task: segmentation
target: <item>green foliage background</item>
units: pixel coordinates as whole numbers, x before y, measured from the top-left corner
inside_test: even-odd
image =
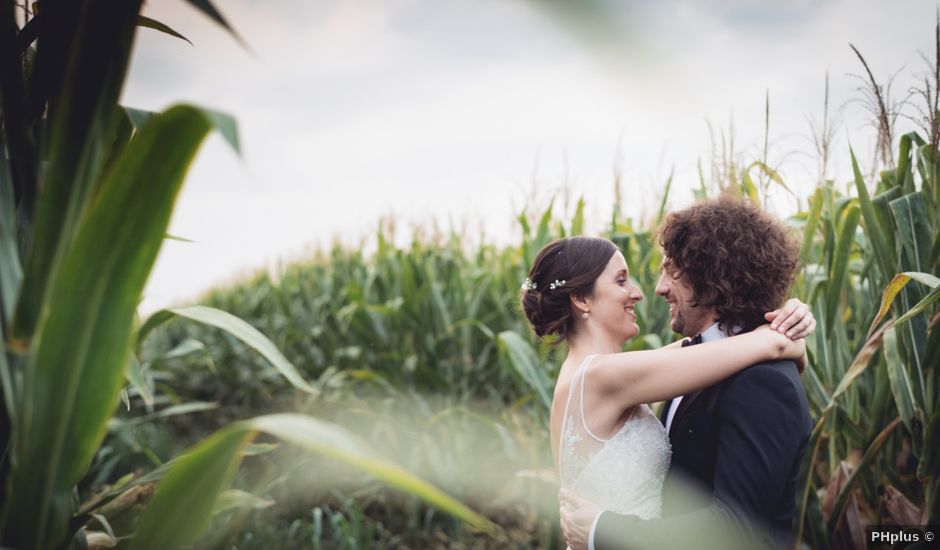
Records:
[[[138,320],[134,314],[188,167],[207,132],[218,130],[237,149],[235,121],[217,112],[186,105],[148,114],[117,105],[136,28],[144,25],[177,37],[174,30],[139,15],[140,3],[77,1],[50,4],[19,19],[13,2],[0,8],[0,75],[4,153],[0,170],[0,324],[3,330],[0,489],[0,544],[9,548],[120,547],[477,547],[558,546],[556,483],[548,448],[548,409],[563,348],[533,339],[517,306],[519,287],[537,251],[553,238],[584,232],[584,203],[552,203],[537,213],[520,214],[518,245],[473,244],[462,233],[416,233],[407,247],[393,246],[385,224],[360,248],[336,246],[282,270],[210,292],[195,306],[172,308]],[[878,172],[864,176],[852,154],[853,180],[820,182],[788,221],[801,236],[803,266],[793,293],[811,305],[820,327],[810,341],[811,364],[803,378],[816,424],[798,495],[797,537],[814,548],[859,546],[865,523],[938,523],[940,315],[940,183],[938,103],[940,57],[920,92],[923,131],[897,137],[883,91],[870,71],[868,93],[879,130]],[[650,293],[661,258],[653,234],[670,203],[670,180],[654,217],[626,217],[615,199],[604,234],[621,246],[637,284]],[[769,190],[788,186],[767,161],[721,156],[696,194],[734,193],[764,204]],[[672,340],[665,304],[650,295],[636,307],[642,334],[627,349],[653,348]],[[189,0],[202,13],[229,29],[222,15],[206,0]],[[824,126],[819,147],[825,165],[827,132]]]
[[[582,231],[584,203],[561,208],[551,205],[538,216],[520,215],[521,245],[501,248],[462,245],[463,235],[452,233],[417,237],[404,249],[390,246],[381,227],[375,234],[376,252],[364,256],[360,248],[337,247],[284,269],[274,280],[267,272],[204,296],[202,302],[236,313],[269,335],[306,376],[334,395],[356,396],[357,407],[374,409],[374,421],[396,436],[381,445],[392,450],[402,435],[401,421],[388,408],[427,411],[405,423],[431,428],[439,415],[467,409],[483,412],[514,444],[494,450],[515,460],[487,470],[497,486],[519,479],[517,474],[552,468],[547,449],[547,415],[554,378],[565,350],[534,340],[518,308],[518,289],[537,250],[551,239]],[[866,523],[919,522],[936,516],[936,457],[931,445],[937,429],[936,392],[940,348],[936,329],[938,286],[938,211],[930,146],[915,133],[901,137],[895,169],[883,170],[877,183],[867,181],[857,170],[855,180],[841,185],[826,180],[805,201],[807,208],[787,220],[803,240],[803,266],[793,292],[811,305],[820,327],[810,343],[811,367],[804,376],[816,425],[799,495],[799,535],[814,547],[850,544]],[[148,353],[174,357],[160,364],[177,388],[190,388],[189,398],[222,403],[223,417],[271,407],[312,407],[354,427],[341,405],[281,401],[286,384],[230,337],[182,322],[153,337]],[[638,307],[642,337],[627,345],[631,350],[657,347],[672,340],[665,303],[651,294],[661,257],[653,233],[665,207],[652,220],[624,217],[615,208],[605,234],[623,249],[633,276],[649,296]],[[461,434],[472,422],[467,419],[455,433],[438,434],[424,456],[409,463],[420,471],[435,471],[441,454],[471,470],[479,455],[460,456]],[[737,193],[761,202],[762,194],[747,170],[732,165],[733,180],[703,183],[701,193]],[[430,478],[455,494],[467,496],[459,468]],[[527,522],[528,536],[545,545],[551,538],[551,522]],[[358,510],[369,510],[377,496],[351,501]],[[556,514],[529,503],[530,517]],[[783,184],[782,176],[764,167],[771,185]],[[235,366],[214,374],[209,365]],[[186,360],[177,357],[179,349],[193,350]],[[370,438],[384,430],[372,424]],[[319,498],[307,500],[316,511]],[[880,256],[874,242],[887,250]]]

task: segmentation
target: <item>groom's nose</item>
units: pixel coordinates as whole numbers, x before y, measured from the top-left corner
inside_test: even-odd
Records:
[[[665,273],[661,273],[655,289],[656,294],[666,298],[671,288],[670,284],[671,278]]]

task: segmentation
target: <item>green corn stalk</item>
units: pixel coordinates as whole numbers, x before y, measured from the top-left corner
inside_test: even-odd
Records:
[[[0,166],[0,308],[3,342],[0,364],[3,404],[0,419],[4,460],[0,465],[0,544],[7,548],[61,548],[84,540],[79,530],[90,515],[110,529],[94,508],[76,509],[74,496],[105,436],[126,379],[139,389],[147,383],[132,351],[153,327],[173,315],[190,318],[224,331],[260,353],[285,380],[307,393],[317,392],[258,329],[222,311],[194,306],[160,313],[138,332],[134,313],[164,237],[185,174],[205,136],[215,128],[238,150],[234,119],[184,104],[160,113],[146,113],[117,106],[137,25],[181,37],[166,25],[139,16],[140,2],[84,1],[46,4],[20,29],[11,2],[0,8],[0,80],[4,154]],[[333,425],[298,416],[258,418],[231,426],[174,462],[142,517],[135,546],[175,547],[198,536],[250,435],[260,430],[348,463],[486,530],[490,523],[444,493],[342,434]],[[207,0],[191,0],[195,7],[228,29],[220,13]],[[196,402],[161,411],[155,419],[207,407]],[[155,528],[178,516],[180,529]],[[203,484],[197,493],[178,489],[193,487],[193,479]]]

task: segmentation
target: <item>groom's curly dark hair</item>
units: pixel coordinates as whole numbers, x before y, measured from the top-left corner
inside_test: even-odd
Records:
[[[764,323],[764,313],[778,308],[786,299],[799,263],[799,246],[789,227],[772,215],[762,210],[746,199],[724,196],[716,199],[702,201],[682,210],[670,213],[659,230],[659,241],[664,253],[664,270],[680,275],[693,289],[693,306],[714,307],[720,328],[728,333],[736,326],[747,332]]]

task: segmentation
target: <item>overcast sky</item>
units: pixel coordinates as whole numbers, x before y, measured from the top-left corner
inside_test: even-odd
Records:
[[[524,205],[541,204],[560,190],[588,199],[588,227],[599,227],[611,210],[615,166],[621,167],[624,208],[631,215],[650,211],[671,168],[677,173],[671,205],[678,208],[691,201],[698,160],[709,163],[709,120],[717,131],[735,125],[735,148],[747,161],[757,158],[763,134],[765,93],[770,95],[771,161],[801,196],[815,184],[816,170],[807,118],[821,120],[825,73],[830,72],[831,102],[841,121],[831,175],[841,181],[849,177],[847,138],[866,164],[872,159],[873,134],[857,90],[861,67],[847,44],[860,48],[880,82],[900,71],[891,89],[899,100],[927,67],[920,54],[931,54],[936,6],[923,0],[739,1],[593,1],[607,11],[593,18],[565,7],[583,3],[551,0],[216,0],[216,4],[249,46],[250,52],[182,0],[151,0],[144,12],[183,33],[193,45],[145,28],[139,31],[123,104],[156,111],[183,100],[234,114],[239,124],[244,154],[239,158],[216,136],[201,149],[174,212],[170,233],[196,242],[166,241],[145,293],[145,312],[196,296],[202,289],[296,257],[337,237],[350,244],[373,232],[382,216],[394,216],[399,225],[466,224],[503,243],[519,239],[513,218]],[[898,130],[911,129],[911,123],[901,118]],[[781,210],[795,208],[781,199]]]

